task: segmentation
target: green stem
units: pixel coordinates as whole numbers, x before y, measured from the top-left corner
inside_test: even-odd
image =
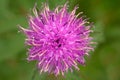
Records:
[[[37,68],[35,68],[32,75],[31,80],[35,80],[35,77],[37,72]]]

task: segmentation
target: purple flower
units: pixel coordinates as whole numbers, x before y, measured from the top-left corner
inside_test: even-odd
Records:
[[[27,51],[29,52],[27,60],[30,61],[36,60],[38,63],[38,68],[40,71],[41,72],[45,72],[52,73],[56,75],[60,74],[64,75],[64,72],[66,72],[69,70],[73,71],[72,70],[73,67],[78,70],[79,70],[78,64],[80,64],[84,65],[85,63],[84,55],[88,55],[89,51],[93,50],[93,47],[90,45],[94,42],[92,42],[92,37],[90,37],[90,32],[92,32],[92,30],[90,30],[91,25],[88,24],[87,19],[82,18],[84,17],[80,17],[78,16],[82,13],[81,12],[76,15],[75,14],[78,7],[75,7],[73,11],[69,12],[68,11],[68,7],[67,2],[64,6],[60,6],[56,7],[53,11],[49,9],[48,5],[44,3],[44,7],[42,11],[38,12],[34,6],[33,11],[33,12],[35,16],[29,16],[29,28],[27,29],[20,27],[21,29],[27,37],[25,43],[30,46],[30,49]]]

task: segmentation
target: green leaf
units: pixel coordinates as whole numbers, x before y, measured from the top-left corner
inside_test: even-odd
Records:
[[[18,30],[18,29],[17,25],[20,24],[24,25],[25,27],[27,24],[27,22],[24,17],[15,17],[17,18],[12,18],[5,20],[7,21],[2,20],[4,21],[1,21],[0,27],[1,25],[0,34],[3,34],[12,30]]]
[[[8,0],[1,0],[0,3],[0,20],[1,22],[4,18],[8,18],[12,16],[13,16],[11,12],[9,11],[8,6]]]
[[[9,33],[5,35],[2,35],[0,39],[0,53],[1,57],[0,55],[0,61],[2,61],[6,59],[10,58],[17,55],[24,47],[23,37],[16,32],[17,33],[11,34],[13,33]]]
[[[104,26],[102,22],[99,21],[93,25],[96,25],[93,27],[93,31],[94,31],[92,34],[93,38],[94,36],[94,41],[98,43],[104,42],[105,38],[104,36],[103,29]]]
[[[81,74],[77,73],[79,72],[75,70],[72,71],[74,72],[67,71],[69,72],[65,74],[66,78],[65,76],[65,80],[82,80]]]

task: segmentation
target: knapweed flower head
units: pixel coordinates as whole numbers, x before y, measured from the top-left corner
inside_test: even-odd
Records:
[[[54,9],[55,10],[50,10],[48,5],[46,4],[45,3],[43,8],[39,13],[34,6],[33,11],[33,12],[35,16],[29,16],[29,28],[27,29],[20,27],[21,29],[27,37],[25,43],[30,46],[29,50],[28,51],[28,61],[32,61],[35,60],[37,61],[37,65],[40,72],[46,72],[57,75],[60,74],[64,75],[64,73],[68,71],[68,70],[73,71],[72,69],[74,68],[78,70],[79,70],[78,64],[80,64],[84,65],[85,63],[84,55],[89,55],[89,52],[94,49],[93,48],[91,45],[92,43],[92,37],[90,37],[90,32],[92,32],[91,28],[90,30],[91,25],[89,25],[87,19],[84,19],[83,16],[80,16],[81,12],[76,15],[76,11],[78,8],[79,7],[75,7],[71,12],[68,11],[68,7],[67,3],[62,6],[59,6]]]

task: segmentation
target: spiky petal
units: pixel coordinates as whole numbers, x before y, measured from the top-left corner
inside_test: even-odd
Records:
[[[93,50],[92,46],[91,48],[92,38],[91,36],[90,38],[90,32],[92,32],[92,30],[90,30],[91,25],[85,25],[88,23],[87,20],[82,17],[78,18],[78,17],[81,13],[81,12],[76,15],[75,14],[78,7],[75,7],[73,11],[69,12],[68,11],[68,7],[67,3],[62,7],[56,7],[55,10],[51,11],[48,6],[49,5],[45,4],[43,10],[40,12],[37,11],[35,7],[34,6],[33,12],[35,16],[29,16],[29,28],[27,29],[22,28],[24,27],[20,27],[21,29],[27,37],[26,41],[24,42],[28,45],[32,47],[29,50],[28,61],[36,60],[38,63],[38,67],[41,73],[42,72],[47,72],[52,73],[56,75],[60,74],[60,72],[63,76],[65,71],[66,73],[69,69],[70,70],[72,71],[72,67],[75,67],[79,71],[78,64],[79,63],[83,65],[85,64],[85,61],[84,56],[89,54],[89,51]]]

